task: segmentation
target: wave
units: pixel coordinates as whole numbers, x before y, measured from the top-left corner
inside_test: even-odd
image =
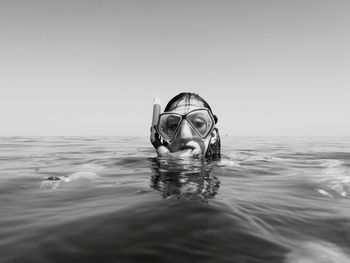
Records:
[[[346,197],[350,196],[350,177],[348,169],[345,165],[344,161],[340,160],[332,159],[325,159],[321,161],[320,165],[323,169],[322,178],[321,185],[322,183],[321,189],[317,189],[319,193],[331,197],[335,197],[339,196],[342,197]]]

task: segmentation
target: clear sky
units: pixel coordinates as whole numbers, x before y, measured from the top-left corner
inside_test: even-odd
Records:
[[[198,93],[209,102],[214,112],[219,118],[218,126],[223,135],[242,136],[249,135],[266,136],[350,136],[350,1],[324,0],[256,0],[226,1],[158,0],[92,1],[84,0],[0,1],[0,136],[25,135],[117,135],[148,135],[151,120],[153,97],[159,96],[165,105],[167,101],[180,92],[187,91]]]

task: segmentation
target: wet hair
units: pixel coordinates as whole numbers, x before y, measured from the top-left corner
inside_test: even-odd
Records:
[[[216,124],[218,120],[218,119],[216,115],[214,115],[208,103],[198,94],[186,92],[184,92],[177,95],[170,100],[166,106],[164,110],[166,113],[166,111],[170,111],[178,106],[179,102],[183,100],[184,100],[186,104],[190,105],[191,103],[191,99],[194,99],[202,102],[203,103],[203,107],[208,109],[213,115]]]
[[[170,100],[166,106],[164,110],[165,112],[170,111],[177,107],[180,102],[180,101],[184,100],[187,105],[191,105],[191,99],[194,99],[199,101],[202,102],[204,108],[207,108],[213,115],[215,121],[215,125],[218,121],[218,119],[216,115],[214,115],[209,105],[202,97],[195,93],[184,92],[177,95]],[[211,158],[220,158],[221,145],[219,133],[218,128],[215,128],[217,135],[217,139],[215,143],[211,144],[209,142],[209,145],[206,153],[205,156]]]
[[[205,156],[211,159],[220,159],[221,155],[221,141],[219,133],[218,128],[214,128],[217,134],[217,138],[215,142],[212,145],[210,142],[207,150]]]

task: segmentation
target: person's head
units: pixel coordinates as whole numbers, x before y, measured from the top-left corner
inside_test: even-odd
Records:
[[[210,157],[220,157],[220,139],[218,130],[215,126],[218,120],[218,119],[213,113],[208,103],[196,93],[180,93],[169,101],[165,108],[164,112],[160,116],[158,126],[158,131],[163,139],[165,144],[171,152],[186,152],[192,156],[196,156],[200,155]]]

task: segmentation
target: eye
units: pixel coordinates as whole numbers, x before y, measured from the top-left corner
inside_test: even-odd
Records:
[[[168,126],[168,130],[174,132],[175,131],[177,127],[177,123],[173,123]]]
[[[193,123],[196,128],[201,129],[206,127],[206,123],[201,120],[195,120]]]
[[[176,131],[178,125],[180,120],[179,119],[177,116],[173,117],[174,116],[171,116],[167,119],[166,126],[168,132],[172,132],[172,133]]]

